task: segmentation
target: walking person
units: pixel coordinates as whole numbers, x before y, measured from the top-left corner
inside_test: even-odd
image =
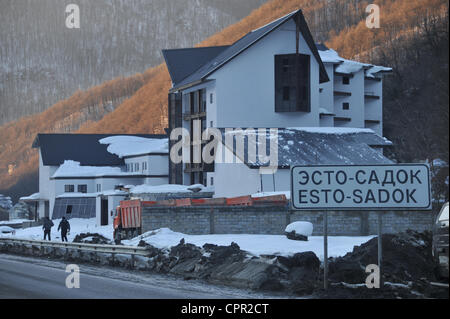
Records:
[[[51,229],[54,225],[54,223],[48,218],[50,217],[45,217],[43,222],[44,238],[45,241],[48,235],[48,240],[51,241]]]
[[[63,216],[61,222],[60,222],[58,227],[58,231],[61,230],[61,236],[63,243],[64,241],[68,242],[67,236],[67,232],[70,231],[70,225],[66,218],[64,217]]]

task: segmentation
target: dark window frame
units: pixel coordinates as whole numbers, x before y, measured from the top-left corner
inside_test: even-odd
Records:
[[[64,187],[64,192],[67,193],[71,193],[75,192],[75,185],[71,184],[65,184]]]
[[[87,193],[87,184],[81,184],[77,185],[77,192],[80,193]]]
[[[300,112],[311,113],[311,55],[297,54],[291,54],[275,55],[274,58],[275,77],[274,81],[275,87],[275,112]],[[287,91],[284,87],[289,87],[289,99],[286,99],[287,95]],[[294,70],[298,65],[298,71]]]
[[[346,76],[343,76],[342,79],[342,84],[345,85],[350,85],[350,77]]]
[[[350,103],[348,102],[343,102],[342,105],[342,109],[345,110],[349,110],[350,108]]]

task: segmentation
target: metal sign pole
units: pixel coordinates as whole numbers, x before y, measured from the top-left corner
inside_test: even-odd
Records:
[[[328,288],[328,213],[325,209],[324,214],[324,289],[327,290]]]
[[[379,213],[378,211],[378,260],[379,274],[379,278],[380,288],[384,287],[383,286],[382,266],[382,213],[384,213],[380,211]]]

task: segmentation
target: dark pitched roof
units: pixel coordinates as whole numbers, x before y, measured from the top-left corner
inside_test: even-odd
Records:
[[[212,73],[224,65],[257,42],[292,18],[296,21],[298,21],[299,28],[314,57],[319,62],[320,76],[320,83],[329,81],[328,76],[310,32],[301,10],[297,10],[262,27],[249,33],[224,50],[219,54],[180,82],[175,85],[170,91],[173,92],[197,82],[202,81]]]
[[[64,163],[65,160],[71,160],[76,161],[85,166],[109,166],[124,165],[124,160],[115,155],[108,152],[107,149],[108,145],[100,144],[98,140],[111,136],[124,135],[137,136],[147,138],[167,138],[167,135],[161,135],[139,134],[134,135],[126,134],[38,134],[35,139],[32,145],[33,148],[40,148],[44,165],[49,166],[58,166]]]
[[[172,49],[162,50],[172,81],[175,85],[194,72],[206,63],[228,48],[230,46],[218,46],[216,47],[186,48],[184,49]]]
[[[389,164],[393,162],[385,157],[378,151],[370,146],[388,146],[393,144],[384,138],[369,130],[357,129],[352,130],[333,128],[329,129],[325,128],[315,128],[311,129],[305,128],[278,128],[278,142],[277,146],[278,154],[278,167],[283,168],[288,168],[294,165],[331,164],[338,165]],[[244,154],[236,154],[236,142],[234,142],[233,151],[246,165],[252,168],[256,168],[265,166],[269,163],[262,163],[256,156],[256,162],[248,158],[249,139],[245,138],[244,143]],[[267,132],[266,139],[266,154],[273,152],[270,148],[269,134]],[[256,141],[256,145],[250,146],[257,150],[259,143]],[[225,134],[225,130],[221,129],[222,133]]]
[[[330,49],[324,44],[322,43],[316,43],[316,46],[319,51],[326,51]]]

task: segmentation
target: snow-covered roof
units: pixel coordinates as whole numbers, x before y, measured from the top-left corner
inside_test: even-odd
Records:
[[[130,193],[135,194],[148,194],[169,193],[192,193],[193,190],[200,189],[200,191],[211,191],[203,185],[199,184],[191,185],[191,186],[171,184],[166,184],[164,185],[159,185],[155,186],[149,185],[141,185],[135,186],[130,189]]]
[[[79,162],[74,161],[70,160],[66,160],[56,171],[51,178],[63,178],[84,177],[88,178],[93,177],[118,176],[116,177],[135,176],[139,176],[143,174],[139,172],[126,172],[122,171],[120,167],[100,166],[81,166]]]
[[[21,201],[32,201],[39,200],[40,198],[40,193],[35,193],[29,196],[23,197],[20,198]]]
[[[335,165],[389,164],[393,162],[385,157],[378,151],[372,148],[374,146],[387,146],[392,144],[389,140],[376,134],[373,130],[364,128],[315,127],[302,127],[300,128],[279,128],[276,135],[270,135],[267,130],[266,139],[266,150],[264,154],[277,154],[278,167],[284,168],[288,168],[294,165],[322,164]],[[257,150],[258,155],[261,142],[257,139],[249,139],[244,130],[228,132],[222,129],[224,135],[228,134],[244,136],[244,150],[243,154],[236,154],[236,143],[234,143],[232,151],[247,165],[253,168],[266,166],[268,163],[261,162],[259,156],[255,159],[249,158],[248,149]],[[273,143],[275,139],[278,143]],[[227,140],[223,138],[223,142]]]
[[[375,74],[382,72],[391,72],[392,68],[364,63],[359,62],[346,59],[340,57],[336,51],[332,49],[322,50],[319,49],[319,54],[321,58],[324,63],[329,63],[338,64],[335,71],[339,73],[350,74],[360,71],[362,69],[366,69],[366,77],[375,77]]]
[[[168,154],[169,143],[168,138],[146,138],[135,136],[112,136],[98,140],[101,145],[102,144],[108,145],[107,150],[109,153],[114,154],[121,158],[125,157],[141,155],[148,154]]]

